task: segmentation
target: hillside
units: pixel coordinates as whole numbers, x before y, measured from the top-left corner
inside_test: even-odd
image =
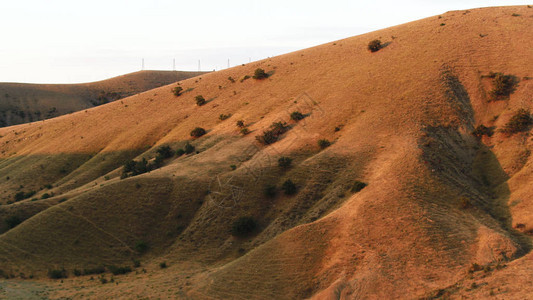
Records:
[[[67,297],[102,299],[143,297],[210,299],[399,299],[478,298],[524,299],[533,294],[531,264],[533,214],[531,117],[533,94],[533,7],[517,6],[456,11],[185,80],[89,109],[40,122],[0,128],[0,220],[0,267],[5,277],[27,278],[4,281],[10,290],[35,288],[52,298]],[[368,43],[379,38],[384,46],[377,53],[367,50]],[[246,78],[262,67],[270,75],[264,79]],[[205,128],[207,134],[193,138],[190,133],[197,127]],[[173,153],[189,144],[196,148],[180,156]],[[282,156],[293,160],[288,168],[277,165]],[[123,267],[127,275],[110,275],[114,267]],[[69,276],[60,283],[46,274]],[[206,99],[204,106],[195,104],[197,95]],[[179,97],[172,92],[178,85],[183,91]],[[146,164],[158,166],[146,173]],[[515,116],[522,109],[526,110],[518,120]],[[247,131],[236,125],[241,119]],[[103,266],[107,273],[95,274]],[[174,151],[167,156],[164,146]],[[236,223],[243,216],[249,221]]]
[[[2,127],[25,123],[47,119],[82,110],[110,102],[145,91],[185,79],[204,74],[205,72],[159,71],[140,71],[101,81],[81,84],[38,84],[16,83],[0,83],[0,123]]]

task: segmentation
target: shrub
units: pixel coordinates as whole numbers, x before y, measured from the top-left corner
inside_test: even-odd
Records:
[[[166,262],[161,262],[159,265],[160,268],[162,269],[167,268],[167,266]]]
[[[62,270],[49,270],[48,273],[48,277],[52,279],[56,279],[67,278],[66,270],[64,269],[60,269]]]
[[[181,156],[184,154],[185,154],[185,150],[184,150],[180,148],[180,150],[179,148],[176,152],[176,156],[180,157]]]
[[[133,260],[133,264],[134,268],[137,268],[141,266],[141,262],[138,260]]]
[[[240,132],[242,135],[246,135],[250,133],[249,129],[245,127],[243,128],[241,128]]]
[[[269,185],[265,187],[264,193],[266,197],[273,198],[275,197],[277,193],[276,186],[272,185]]]
[[[176,86],[178,87],[174,87],[172,90],[172,93],[176,96],[180,96],[182,91],[183,91],[183,88],[180,86]]]
[[[492,136],[494,132],[492,128],[487,127],[481,124],[482,125],[477,126],[473,132],[472,133],[474,136],[479,138],[483,136],[483,135]]]
[[[84,275],[101,274],[105,272],[105,268],[102,266],[95,266],[97,267],[89,268],[84,269],[83,273]]]
[[[265,145],[271,144],[277,141],[278,140],[278,136],[277,136],[270,130],[262,132],[264,133],[262,134],[264,135],[256,136],[256,140]]]
[[[73,272],[74,275],[77,276],[81,276],[82,274],[82,272],[80,270],[76,269],[74,269]]]
[[[360,191],[367,186],[367,184],[363,182],[356,180],[353,185],[351,189],[351,192],[356,193]]]
[[[229,75],[228,79],[230,82],[235,83],[235,80],[230,76]]]
[[[369,42],[368,46],[368,50],[372,51],[370,52],[375,52],[379,51],[382,47],[381,41],[378,39],[377,39]]]
[[[44,193],[41,197],[41,199],[47,199],[51,197],[51,195],[47,193]]]
[[[231,232],[233,236],[240,237],[245,237],[249,235],[254,232],[257,227],[257,224],[255,220],[251,217],[241,217],[235,221],[232,226]]]
[[[185,154],[190,154],[194,152],[195,151],[195,147],[189,143],[187,142],[184,148]]]
[[[144,241],[138,241],[135,246],[135,250],[141,254],[146,253],[149,248],[148,244]]]
[[[22,191],[21,191],[17,193],[16,192],[14,199],[15,197],[15,202],[17,202],[31,197],[37,193],[35,191],[31,191],[26,193]]]
[[[268,75],[263,69],[259,68],[255,70],[253,77],[255,79],[259,79],[257,80],[268,78]]]
[[[19,225],[23,221],[17,216],[11,216],[5,219],[6,226],[9,228],[7,229],[11,229]]]
[[[164,146],[160,146],[156,151],[159,156],[164,159],[166,159],[171,157],[175,154],[174,153],[170,147],[171,146],[166,145]]]
[[[298,121],[303,119],[304,117],[305,119],[305,114],[304,116],[301,112],[297,111],[295,111],[290,114],[290,118],[295,121]]]
[[[506,75],[502,73],[492,73],[488,76],[494,79],[492,80],[493,88],[490,93],[495,97],[504,97],[508,96],[515,91],[516,87],[518,83],[518,78],[513,75]]]
[[[292,195],[296,194],[297,190],[297,188],[295,184],[289,179],[282,184],[282,189],[286,195]]]
[[[51,189],[54,187],[50,184],[46,184],[45,187],[47,189]]]
[[[236,122],[236,126],[240,128],[246,127],[245,126],[244,122],[243,120],[239,120]]]
[[[197,138],[198,138],[206,134],[206,130],[200,127],[197,127],[191,131],[190,134],[192,137]]]
[[[240,79],[240,81],[241,83],[250,78],[250,76],[248,75],[246,75]]]
[[[233,164],[231,166],[230,164],[230,168],[233,170],[236,170],[237,166]]]
[[[504,128],[503,131],[510,134],[526,131],[530,128],[529,127],[533,122],[533,120],[530,114],[530,112],[524,109],[519,109],[511,118]]]
[[[153,166],[149,165],[145,158],[142,158],[142,160],[137,162],[138,161],[131,160],[126,163],[123,168],[123,173],[121,177],[125,178],[129,176],[134,176],[145,173],[151,170]]]
[[[318,141],[318,146],[322,149],[324,149],[330,146],[331,144],[332,143],[328,140],[326,139],[322,139]]]
[[[278,166],[285,169],[290,167],[292,163],[292,159],[288,157],[280,157],[278,160]]]
[[[273,122],[270,127],[273,132],[276,136],[279,136],[289,130],[289,126],[284,122]]]
[[[231,117],[231,114],[226,114],[228,115],[224,114],[220,114],[219,117],[220,120],[225,120]]]
[[[205,98],[203,96],[199,95],[195,97],[196,104],[199,106],[201,106],[205,104],[206,102]]]
[[[113,265],[108,267],[109,271],[114,275],[117,275],[126,274],[132,271],[133,270],[129,267],[128,266],[124,267],[120,267],[114,266]]]

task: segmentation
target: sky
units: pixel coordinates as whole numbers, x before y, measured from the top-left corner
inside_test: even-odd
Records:
[[[402,1],[384,0],[367,1],[351,0],[306,1],[274,0],[181,1],[161,0],[20,0],[14,1],[0,0],[0,82],[59,83],[91,82],[141,70],[144,58],[144,69],[155,70],[172,70],[174,59],[177,70],[198,71],[198,61],[202,71],[220,70],[232,66],[282,54],[443,13],[447,11],[492,6],[532,4],[527,1],[497,0],[412,0]]]

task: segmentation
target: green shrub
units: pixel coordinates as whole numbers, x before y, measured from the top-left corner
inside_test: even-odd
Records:
[[[235,221],[232,226],[231,232],[233,236],[240,237],[244,237],[248,236],[254,232],[257,227],[257,224],[255,220],[251,217],[241,217]]]
[[[253,77],[255,79],[259,79],[257,80],[268,78],[268,75],[263,69],[259,68],[255,70]]]
[[[47,189],[51,189],[54,187],[50,184],[46,184],[45,187]]]
[[[367,184],[363,182],[356,180],[353,185],[351,189],[351,192],[356,193],[360,191],[367,186]]]
[[[206,134],[206,130],[200,127],[197,127],[191,131],[190,134],[192,137],[197,138],[198,138]]]
[[[184,150],[180,148],[180,150],[179,148],[176,152],[176,156],[180,157],[181,156],[184,154],[185,154],[185,150]]]
[[[23,221],[17,216],[10,216],[5,219],[5,223],[9,230],[19,225]]]
[[[112,265],[108,267],[109,271],[114,275],[117,275],[126,274],[132,271],[132,269],[131,268],[127,266],[125,267],[118,267],[116,266]]]
[[[220,114],[219,117],[220,121],[221,119],[222,121],[227,119],[231,117],[231,114]]]
[[[276,186],[272,185],[267,185],[265,188],[264,193],[266,197],[273,198],[277,195],[277,191]]]
[[[143,157],[141,161],[137,161],[131,160],[127,162],[126,163],[123,168],[123,173],[121,177],[121,178],[125,178],[129,176],[134,176],[142,174],[152,170],[153,166],[148,164],[147,160]]]
[[[519,109],[511,118],[508,123],[504,126],[503,132],[507,133],[512,134],[525,131],[529,131],[528,130],[533,121],[529,111],[524,109]]]
[[[230,76],[229,75],[228,79],[231,83],[235,83],[235,80]]]
[[[248,75],[246,75],[240,79],[240,81],[241,83],[250,78],[250,76]]]
[[[26,193],[22,191],[16,193],[14,198],[15,202],[17,202],[31,197],[37,193],[35,191],[31,191]]]
[[[304,116],[301,112],[297,111],[295,111],[290,114],[290,118],[295,121],[297,121],[301,120],[305,118],[305,114]]]
[[[199,106],[201,106],[205,104],[206,102],[205,98],[203,96],[199,95],[195,97],[196,104]]]
[[[270,126],[270,130],[264,131],[263,130],[263,135],[257,136],[256,135],[256,140],[265,145],[271,144],[277,141],[282,134],[283,134],[291,128],[284,122],[275,122]]]
[[[233,170],[236,170],[237,166],[233,164],[231,166],[230,164],[230,168]]]
[[[519,81],[517,77],[513,75],[506,75],[502,73],[492,73],[488,76],[492,78],[493,88],[490,93],[496,98],[508,96],[514,92]]]
[[[172,90],[172,93],[176,96],[180,96],[182,91],[183,91],[183,88],[180,86],[176,86],[178,87],[174,87]]]
[[[41,196],[41,199],[47,199],[53,196],[49,195],[51,194],[45,193]]]
[[[245,126],[244,122],[243,120],[239,120],[236,122],[236,126],[240,128],[246,127]]]
[[[141,254],[145,253],[147,252],[149,248],[148,244],[144,241],[138,241],[135,246],[135,250]]]
[[[481,124],[482,125],[477,126],[473,132],[472,133],[474,136],[479,138],[483,136],[483,135],[492,136],[494,132],[492,128],[487,127]]]
[[[292,195],[296,194],[297,190],[297,188],[295,184],[289,179],[282,184],[282,189],[286,195]]]
[[[185,154],[190,154],[194,152],[195,151],[195,147],[189,143],[187,142],[184,148]]]
[[[375,52],[379,51],[382,47],[381,41],[378,39],[377,39],[369,42],[368,46],[368,50],[372,51],[370,52]]]
[[[49,270],[48,273],[48,277],[52,279],[56,279],[67,278],[66,270],[64,269],[60,269],[62,270]]]
[[[167,268],[167,266],[166,262],[161,262],[159,265],[160,268],[162,269]]]
[[[164,159],[166,159],[171,157],[175,154],[174,153],[170,147],[171,146],[166,145],[164,146],[160,146],[156,151],[159,156]]]
[[[322,139],[318,141],[318,146],[322,149],[324,149],[330,146],[331,144],[332,143],[328,140],[326,139]]]
[[[245,128],[241,128],[240,131],[240,132],[243,136],[249,134],[250,132],[248,128],[244,127]]]
[[[278,160],[278,166],[285,169],[290,167],[292,163],[292,159],[288,157],[280,157]]]

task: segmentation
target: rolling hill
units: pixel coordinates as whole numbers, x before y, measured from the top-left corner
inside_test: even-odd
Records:
[[[515,6],[455,11],[240,66],[187,79],[100,106],[40,122],[0,128],[0,220],[0,268],[7,279],[4,285],[36,289],[50,297],[78,297],[100,299],[143,297],[210,299],[399,299],[480,298],[523,299],[533,295],[531,240],[533,229],[533,166],[530,158],[533,97],[533,7]],[[382,43],[380,51],[370,52],[366,45],[378,38]],[[253,78],[258,68],[266,71],[268,78]],[[180,96],[172,94],[175,87],[183,88]],[[66,277],[61,282],[47,277]],[[201,95],[206,104],[197,105]]]
[[[140,71],[101,81],[81,84],[38,84],[16,83],[0,83],[0,123],[2,127],[37,121],[51,118],[100,105],[158,87],[203,74],[205,72],[159,71]]]

